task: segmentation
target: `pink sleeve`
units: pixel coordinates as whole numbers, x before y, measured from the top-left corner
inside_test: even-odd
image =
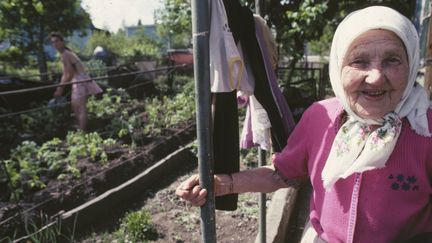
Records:
[[[430,181],[432,182],[432,153],[428,153],[428,158],[429,158],[427,162],[427,168]],[[432,110],[430,107],[427,113],[428,119],[429,131],[432,132]],[[431,197],[431,204],[432,202],[432,195]]]
[[[314,105],[313,105],[305,111],[302,117],[292,133],[289,138],[286,146],[280,153],[276,153],[273,157],[273,164],[282,175],[289,179],[303,179],[308,177],[308,171],[307,167],[308,157],[308,148],[309,138],[308,131],[311,129],[308,129],[310,117]]]

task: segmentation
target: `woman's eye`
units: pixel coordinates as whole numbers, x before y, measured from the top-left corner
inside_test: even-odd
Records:
[[[350,66],[358,68],[362,68],[367,66],[370,63],[367,60],[363,59],[356,59],[350,62]]]
[[[402,62],[401,61],[399,58],[395,57],[388,57],[390,58],[386,58],[384,61],[384,64],[393,65],[398,65]]]

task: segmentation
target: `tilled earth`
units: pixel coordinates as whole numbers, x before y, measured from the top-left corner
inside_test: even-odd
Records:
[[[156,193],[154,197],[150,199],[146,202],[144,207],[148,209],[152,215],[152,219],[158,230],[163,236],[155,242],[202,242],[200,232],[200,212],[199,208],[190,206],[185,202],[175,196],[175,189],[187,176],[183,176],[166,188]],[[254,242],[258,231],[258,194],[244,194],[240,195],[237,211],[216,211],[216,232],[217,242]]]
[[[192,174],[198,172],[194,170],[178,177],[173,181],[169,182],[165,187],[154,192],[148,191],[144,199],[136,205],[134,210],[146,210],[150,212],[152,220],[158,235],[158,239],[149,242],[163,243],[167,242],[182,243],[187,243],[202,242],[200,224],[200,208],[192,206],[180,199],[175,195],[175,188],[184,180]],[[218,243],[231,242],[254,242],[258,232],[258,193],[247,193],[239,195],[239,201],[237,210],[233,211],[224,211],[216,210],[216,237]],[[113,234],[102,230],[101,233],[92,233],[80,240],[81,243],[100,242],[115,242]],[[271,194],[268,194],[269,201]],[[112,232],[116,231],[113,228]]]

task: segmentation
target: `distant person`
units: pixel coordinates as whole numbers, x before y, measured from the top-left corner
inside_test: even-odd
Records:
[[[106,66],[110,67],[114,65],[115,65],[115,57],[113,54],[102,47],[100,46],[98,46],[94,49],[93,53],[93,57],[94,59],[102,61],[105,65]]]
[[[73,82],[86,80],[90,80],[89,75],[85,71],[85,69],[81,61],[78,56],[65,46],[64,39],[60,33],[52,32],[49,36],[50,41],[54,48],[60,53],[61,61],[63,65],[63,73],[60,80],[60,84],[65,84],[72,81]],[[102,89],[98,86],[96,82],[92,80],[93,81],[72,84],[71,106],[77,122],[78,129],[86,132],[87,120],[87,111],[86,104],[89,95],[93,95],[102,92]],[[58,86],[54,94],[54,97],[62,97],[65,86]]]
[[[411,21],[390,7],[374,6],[351,13],[339,25],[334,35],[331,48],[329,69],[331,84],[336,97],[314,103],[305,112],[291,135],[283,151],[274,155],[272,165],[230,174],[217,174],[214,179],[216,196],[247,192],[271,192],[284,187],[296,186],[309,179],[313,189],[311,196],[309,218],[301,243],[342,242],[353,243],[432,242],[432,113],[425,89],[416,82],[419,59],[419,41],[417,32]],[[182,183],[176,190],[177,195],[194,205],[201,206],[206,202],[207,190],[201,187],[198,176],[194,175]]]

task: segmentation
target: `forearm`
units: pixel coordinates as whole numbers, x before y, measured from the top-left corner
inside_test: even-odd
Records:
[[[286,180],[277,172],[273,166],[264,166],[258,168],[242,171],[237,173],[231,174],[232,180],[231,180],[230,176],[225,174],[221,175],[217,175],[215,179],[219,186],[216,190],[216,195],[218,196],[233,193],[255,192],[259,192],[266,193],[273,192],[281,188],[285,188],[291,186],[297,186],[299,182],[292,180]]]
[[[71,81],[72,80],[72,76],[70,75],[63,74],[60,80],[59,86],[57,86],[55,94],[55,97],[57,94],[57,96],[62,94],[65,87],[65,84]]]
[[[273,192],[281,188],[290,186],[286,184],[280,176],[275,170],[273,166],[265,166],[253,169],[239,172],[232,175],[233,179],[233,193],[254,192],[259,192],[266,193]]]
[[[73,77],[74,76],[66,73],[64,73],[61,78],[60,83],[61,84],[65,84],[71,81]]]

